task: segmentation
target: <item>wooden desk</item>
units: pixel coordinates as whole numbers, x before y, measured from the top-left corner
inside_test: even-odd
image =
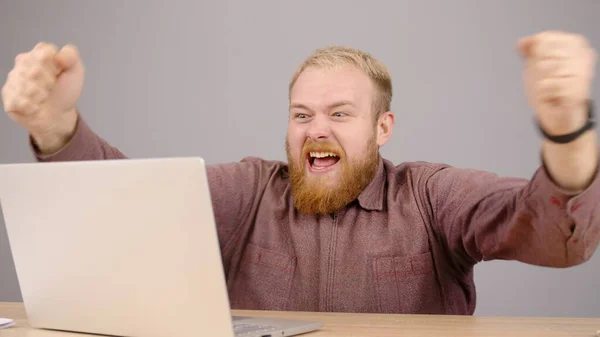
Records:
[[[427,336],[444,337],[496,336],[525,337],[556,337],[560,336],[577,337],[595,337],[597,332],[600,328],[600,318],[550,318],[451,316],[397,315],[317,313],[273,312],[236,311],[232,314],[239,315],[250,315],[315,320],[319,320],[325,323],[325,327],[320,331],[303,335],[303,337],[325,337],[332,336],[341,337],[400,336],[423,337]],[[17,326],[4,330],[0,330],[0,337],[54,337],[89,336],[82,334],[75,334],[34,329],[28,327],[24,308],[22,303],[0,303],[0,316],[17,320]]]

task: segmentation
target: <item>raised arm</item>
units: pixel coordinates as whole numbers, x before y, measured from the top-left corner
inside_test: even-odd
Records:
[[[468,268],[479,261],[496,259],[515,260],[531,264],[554,267],[566,267],[576,265],[588,260],[596,249],[600,241],[600,183],[597,171],[590,185],[578,194],[559,187],[550,177],[545,167],[539,168],[531,179],[507,178],[483,171],[447,167],[430,171],[424,175],[425,189],[420,193],[423,202],[428,205],[438,232],[445,242],[459,268]]]
[[[67,46],[60,50],[50,44],[40,43],[30,51],[17,56],[13,67],[2,90],[2,96],[5,110],[11,118],[27,130],[30,136],[30,145],[37,160],[46,162],[87,160],[126,159],[126,155],[96,134],[79,114],[75,106],[83,88],[84,68],[77,49],[73,46]],[[255,158],[248,158],[239,162],[208,166],[207,173],[222,252],[226,270],[229,264],[229,260],[241,246],[242,234],[253,217],[252,211],[260,201],[262,192],[273,175],[279,172],[282,166],[275,162],[268,162]]]
[[[125,159],[129,158],[125,154],[95,133],[89,126],[83,118],[79,117],[76,121],[75,127],[73,131],[69,136],[64,138],[66,142],[57,150],[53,152],[44,151],[40,150],[34,138],[30,136],[30,145],[33,153],[36,159],[41,162],[58,161],[98,160]]]
[[[2,97],[4,109],[10,118],[27,130],[30,136],[30,143],[33,151],[39,161],[91,160],[127,158],[124,154],[106,142],[92,131],[78,113],[76,106],[82,91],[84,80],[84,67],[78,51],[75,46],[69,45],[59,50],[53,44],[39,43],[30,51],[17,55],[13,69],[9,73],[2,89]]]
[[[544,138],[541,145],[542,164],[530,181],[522,179],[504,178],[478,171],[447,168],[428,173],[424,194],[439,232],[453,252],[459,265],[468,265],[482,260],[497,259],[511,259],[539,265],[558,267],[572,266],[588,260],[600,243],[600,182],[598,178],[599,154],[596,132],[590,112],[592,108],[590,90],[595,71],[596,53],[582,36],[560,32],[544,32],[521,40],[517,46],[525,62],[524,80],[529,100]]]
[[[535,116],[544,137],[542,148],[542,156],[549,173],[559,186],[572,191],[581,191],[589,185],[595,175],[598,164],[597,137],[592,117],[591,94],[592,82],[595,74],[596,52],[582,35],[550,31],[524,38],[519,41],[518,48],[524,60],[524,83],[530,106],[535,110]]]

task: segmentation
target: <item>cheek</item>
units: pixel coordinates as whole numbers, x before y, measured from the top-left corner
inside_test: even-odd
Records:
[[[359,160],[363,158],[367,155],[366,151],[371,150],[369,145],[373,140],[374,135],[373,130],[366,130],[358,129],[351,132],[344,132],[346,133],[339,132],[336,134],[336,138],[337,142],[344,152],[348,161],[354,161]]]
[[[304,138],[301,133],[290,129],[286,138],[287,145],[288,147],[288,151],[295,157],[297,157],[300,153],[304,144]]]
[[[343,147],[346,155],[346,160],[350,162],[355,162],[359,161],[364,157],[364,153],[365,147],[361,144],[352,144],[354,145],[345,146]]]

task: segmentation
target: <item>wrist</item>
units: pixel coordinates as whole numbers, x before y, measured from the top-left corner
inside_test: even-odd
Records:
[[[598,167],[599,157],[597,142],[597,134],[595,130],[588,130],[576,139],[568,143],[562,144],[556,143],[545,139],[542,144],[543,159],[546,167],[549,173],[557,184],[563,188],[573,191],[582,191],[588,186],[594,178]]]
[[[59,151],[69,143],[75,132],[77,125],[78,116],[77,111],[74,109],[63,114],[61,119],[54,127],[49,130],[46,130],[42,132],[30,132],[30,135],[35,147],[40,154],[45,155],[50,155]]]
[[[594,129],[595,125],[595,117],[593,101],[589,100],[586,103],[563,118],[565,120],[554,121],[552,128],[539,121],[537,122],[538,128],[544,139],[559,144],[565,144],[570,143],[576,140],[588,131]]]

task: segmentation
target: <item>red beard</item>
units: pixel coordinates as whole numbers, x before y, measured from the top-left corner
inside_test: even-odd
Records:
[[[302,149],[300,159],[294,160],[291,156],[287,139],[286,147],[294,206],[299,212],[307,214],[331,214],[344,207],[357,198],[364,188],[371,182],[377,169],[379,155],[374,136],[369,141],[364,157],[357,161],[349,162],[343,150],[335,144],[308,141]],[[326,175],[316,176],[309,173],[306,166],[311,162],[307,160],[310,152],[330,152],[336,154],[339,158],[338,162],[340,173],[337,178],[338,182],[335,186],[331,186],[330,178]]]

